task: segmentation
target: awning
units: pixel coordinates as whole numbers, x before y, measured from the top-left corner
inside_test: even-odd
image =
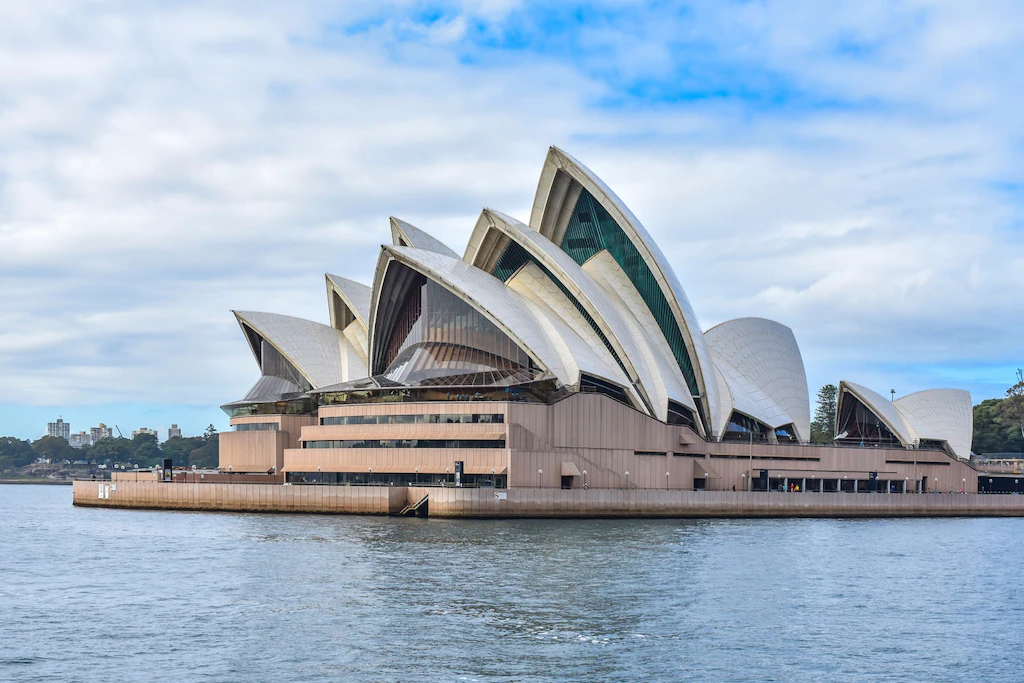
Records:
[[[464,470],[466,474],[492,474],[501,475],[507,472],[507,466],[499,466],[493,467],[485,465],[467,464]]]
[[[563,461],[561,464],[561,477],[572,476],[582,476],[580,471],[575,463],[570,461]]]
[[[721,477],[712,467],[707,460],[697,459],[693,460],[694,468],[694,478],[701,478],[705,477],[712,479],[720,479]]]

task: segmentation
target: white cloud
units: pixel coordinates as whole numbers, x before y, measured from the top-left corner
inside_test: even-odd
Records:
[[[1003,367],[1019,362],[1024,334],[1020,140],[1022,15],[1015,6],[860,2],[809,14],[807,3],[700,4],[689,14],[630,9],[632,20],[581,28],[599,49],[576,56],[554,48],[496,51],[473,44],[473,26],[499,37],[529,25],[529,11],[512,2],[457,5],[434,21],[419,21],[403,3],[300,6],[9,3],[0,10],[0,383],[0,400],[58,405],[118,401],[215,405],[239,397],[257,373],[228,309],[267,310],[326,320],[322,272],[342,273],[368,282],[391,213],[417,224],[461,251],[480,208],[488,205],[527,218],[545,146],[559,143],[593,168],[632,206],[672,260],[705,326],[744,314],[778,318],[796,329],[813,384],[845,377],[909,391],[943,380],[991,396],[999,380],[964,378],[964,366]],[[629,95],[628,82],[654,82],[669,90],[676,79],[724,93],[650,100]]]

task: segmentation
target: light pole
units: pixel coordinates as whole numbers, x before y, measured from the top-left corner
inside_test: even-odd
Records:
[[[624,476],[625,474],[626,485],[627,490],[629,487],[629,472],[627,471],[625,471]]]
[[[709,491],[709,476],[708,472],[704,472],[705,484],[705,488],[704,486],[705,491]]]
[[[415,467],[414,469],[415,475],[415,482],[418,486],[419,481],[418,480],[418,476],[420,471],[419,467]]]
[[[584,490],[588,490],[587,475],[587,470],[583,470],[582,472],[583,478],[583,486]]]
[[[934,478],[935,486],[935,491],[937,494],[938,490],[938,477],[936,477]]]
[[[961,494],[966,493],[966,480],[965,477],[962,481]]]
[[[743,484],[743,488],[749,492],[749,483],[747,480],[747,474],[742,472],[741,476]]]
[[[670,472],[666,472],[665,474],[666,480],[666,490],[670,489],[669,488],[669,482]]]
[[[541,479],[543,474],[543,470],[542,469],[538,469],[538,489],[541,485]]]

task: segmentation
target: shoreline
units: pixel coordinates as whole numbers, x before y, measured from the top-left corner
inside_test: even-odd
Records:
[[[75,480],[59,480],[37,479],[0,479],[0,484],[31,485],[60,485],[69,486],[73,484]]]
[[[987,494],[936,494],[707,491],[642,489],[460,488],[256,484],[250,483],[181,483],[79,480],[74,482],[73,505],[112,508],[283,513],[379,515],[460,518],[753,518],[808,517],[831,518],[868,517],[1024,517],[1024,496]]]

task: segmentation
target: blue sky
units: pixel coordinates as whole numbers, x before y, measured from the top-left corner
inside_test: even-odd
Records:
[[[1024,9],[1014,2],[712,2],[670,3],[368,2],[70,3],[41,1],[0,6],[0,433],[35,439],[60,414],[78,431],[101,421],[129,429],[180,424],[188,434],[228,424],[218,405],[242,396],[259,373],[229,309],[276,311],[326,321],[323,272],[343,273],[369,283],[378,245],[388,239],[388,215],[410,221],[462,251],[480,208],[490,206],[526,220],[546,146],[561,145],[601,175],[636,213],[669,257],[704,327],[747,314],[777,319],[795,329],[813,388],[843,378],[900,394],[940,385],[969,389],[976,400],[1001,395],[1024,360],[1024,124]]]

